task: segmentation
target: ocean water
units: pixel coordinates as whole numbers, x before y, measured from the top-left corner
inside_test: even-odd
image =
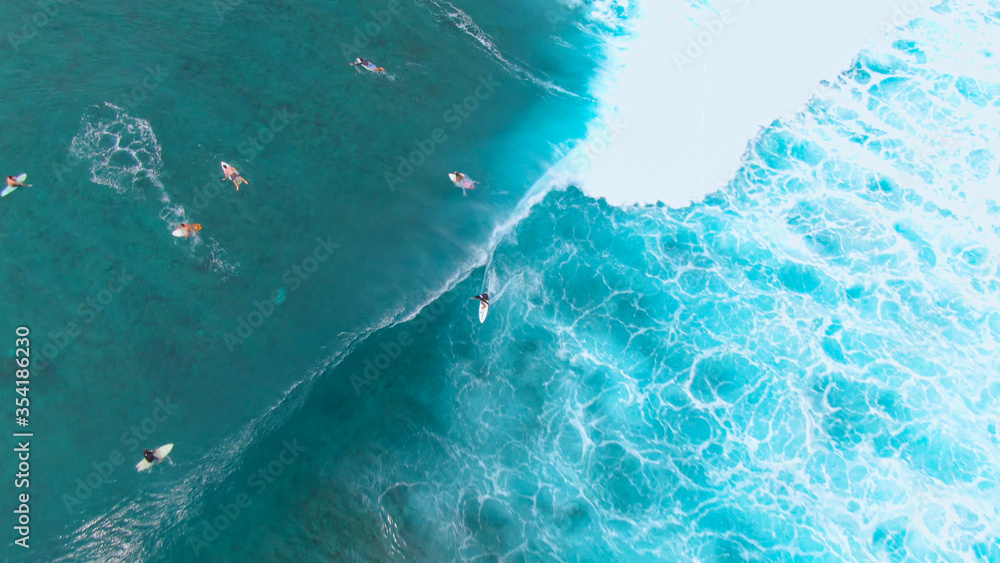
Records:
[[[596,93],[615,73],[608,45],[644,13],[628,3],[426,2],[257,2],[108,5],[57,4],[41,26],[40,5],[0,7],[0,17],[18,37],[0,64],[8,95],[0,106],[0,164],[34,183],[3,200],[2,317],[13,355],[15,327],[28,324],[39,359],[32,380],[32,548],[4,547],[10,559],[46,561],[1000,561],[997,467],[1000,213],[996,192],[1000,138],[1000,3],[945,1],[866,48],[792,115],[770,123],[752,138],[732,182],[684,207],[609,205],[612,184],[573,185],[574,167],[603,153],[584,141],[607,110]],[[175,443],[169,462],[140,475],[131,468],[145,447]],[[388,69],[381,77],[347,67],[360,32],[363,55]],[[233,163],[251,182],[238,192],[220,181],[219,159]],[[194,241],[170,238],[170,225],[184,219],[206,226]],[[465,197],[444,176],[458,168],[482,183]],[[486,289],[494,296],[488,322],[479,325],[471,297]],[[478,105],[460,119],[452,106],[478,94]],[[427,152],[409,173],[398,160]],[[670,170],[652,181],[671,191]],[[0,401],[14,402],[12,377]]]

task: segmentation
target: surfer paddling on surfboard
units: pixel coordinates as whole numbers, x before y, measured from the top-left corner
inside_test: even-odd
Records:
[[[358,57],[355,62],[349,64],[352,66],[360,66],[370,71],[377,73],[385,73],[385,69],[383,67],[377,66],[372,62],[360,57]]]
[[[24,182],[27,176],[26,174],[21,174],[17,176],[8,176],[6,179],[7,187],[0,193],[0,197],[5,197],[19,188],[25,186],[30,186],[30,184],[25,184]]]
[[[178,237],[189,238],[192,234],[202,230],[202,225],[198,223],[191,224],[187,223],[181,223],[177,228],[172,231],[172,236]]]
[[[232,166],[224,162],[221,162],[221,166],[225,176],[222,181],[228,180],[232,181],[239,192],[241,183],[249,184],[249,182],[239,174],[238,170]]]
[[[173,444],[171,443],[159,447],[154,450],[144,449],[143,452],[143,459],[136,466],[137,471],[144,471],[149,470],[152,466],[163,462],[173,449]]]
[[[13,176],[8,176],[6,179],[7,186],[12,188],[16,187],[31,186],[30,184],[25,184],[23,179],[26,179],[26,175],[23,174],[17,177]]]
[[[466,175],[460,172],[456,171],[449,174],[449,177],[455,186],[463,190],[463,195],[466,195],[466,190],[471,190],[475,188],[478,182],[472,180]]]

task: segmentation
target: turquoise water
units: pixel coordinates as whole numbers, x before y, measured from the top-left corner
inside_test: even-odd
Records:
[[[862,51],[854,66],[793,117],[774,122],[753,142],[730,185],[685,209],[610,206],[570,186],[536,183],[568,140],[582,137],[599,104],[589,94],[603,56],[601,38],[615,29],[547,4],[470,5],[431,1],[403,4],[362,53],[387,69],[386,77],[353,70],[341,48],[388,3],[257,3],[106,8],[66,4],[0,64],[8,95],[1,107],[0,164],[34,183],[3,200],[3,318],[13,355],[14,327],[27,323],[44,361],[32,377],[32,549],[4,548],[17,560],[401,561],[506,560],[657,561],[920,561],[999,560],[997,474],[998,212],[995,193],[1000,97],[995,52],[1000,5],[949,3],[903,29],[891,47]],[[384,175],[441,128],[448,137],[401,183],[390,186]],[[174,442],[170,462],[142,475],[131,469],[145,447]],[[451,106],[475,95],[483,80],[494,89],[458,126]],[[220,181],[219,160],[234,163],[251,182],[238,192]],[[487,288],[494,296],[489,320],[480,326],[469,298]],[[185,219],[206,227],[193,242],[169,237],[170,224]],[[444,175],[456,168],[483,183],[463,198]],[[2,6],[0,20],[18,24],[41,8]],[[0,402],[15,398],[10,380]]]
[[[416,311],[480,256],[493,231],[550,162],[554,145],[581,135],[594,104],[584,88],[597,62],[570,46],[597,42],[571,24],[543,29],[569,42],[535,44],[519,15],[435,3],[236,3],[221,11],[213,3],[176,3],[169,6],[56,3],[56,13],[12,43],[0,69],[10,102],[2,104],[0,164],[28,172],[32,185],[3,200],[4,241],[2,327],[30,326],[39,359],[32,388],[35,479],[33,552],[39,560],[149,556],[180,538],[157,532],[188,520],[186,515],[258,441],[281,426],[266,415],[292,387],[321,374],[323,367],[373,330]],[[150,479],[131,470],[143,447],[175,442],[172,471]],[[388,184],[384,177],[438,130],[447,136],[402,183]],[[503,41],[506,62],[484,47],[463,18],[493,17],[494,41]],[[4,5],[0,17],[16,35],[41,7]],[[118,452],[127,460],[91,489],[77,484]],[[389,69],[384,77],[347,66],[358,55],[344,45],[364,45],[362,54]],[[445,174],[457,169],[482,182],[482,189],[463,198]],[[220,159],[236,165],[251,183],[239,192],[221,181]],[[171,238],[171,226],[184,219],[205,225],[197,241]],[[142,428],[159,400],[177,409]],[[191,480],[199,484],[180,496],[171,491]],[[1,391],[12,404],[13,382]],[[137,426],[142,440],[122,435]],[[246,320],[260,327],[239,332]]]

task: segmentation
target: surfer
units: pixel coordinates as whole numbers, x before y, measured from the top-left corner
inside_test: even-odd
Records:
[[[173,449],[174,444],[170,443],[156,448],[152,450],[146,449],[143,450],[143,460],[136,464],[136,470],[140,472],[148,470],[155,465],[163,462]]]
[[[484,323],[488,314],[489,310],[489,294],[485,292],[472,298],[480,301],[479,312],[479,317],[480,323]]]
[[[19,187],[28,186],[32,186],[23,182],[23,178],[12,176],[8,176],[6,179],[7,186],[10,188],[14,188]]]
[[[468,176],[460,172],[456,171],[449,174],[449,178],[451,179],[455,186],[463,190],[463,195],[466,195],[466,190],[471,190],[475,188],[478,182],[471,180]]]
[[[366,69],[373,72],[380,73],[385,73],[385,69],[383,67],[377,66],[372,62],[360,57],[357,57],[355,62],[349,64],[352,66],[361,66]]]
[[[249,182],[239,174],[238,170],[228,164],[223,162],[221,165],[225,175],[222,181],[228,180],[232,181],[239,192],[241,183],[249,184]]]
[[[28,175],[23,173],[17,176],[7,176],[6,181],[7,187],[0,193],[0,197],[6,197],[22,186],[30,186],[30,184],[25,184],[24,182]]]
[[[172,234],[177,237],[181,237],[188,238],[194,233],[202,230],[202,225],[198,223],[191,224],[185,223],[181,223],[173,232]]]

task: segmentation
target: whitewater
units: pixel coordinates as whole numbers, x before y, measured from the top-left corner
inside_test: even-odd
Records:
[[[733,177],[749,142],[776,119],[796,114],[814,96],[823,96],[827,85],[849,68],[862,48],[887,48],[898,27],[925,15],[936,2],[929,0],[892,1],[886,0],[814,4],[790,1],[727,0],[703,2],[672,1],[625,4],[635,15],[621,18],[623,7],[611,11],[606,3],[598,3],[589,10],[590,17],[604,28],[619,31],[607,36],[610,56],[603,73],[595,78],[594,89],[602,101],[601,117],[592,122],[589,135],[573,159],[574,179],[590,194],[616,204],[661,202],[682,207],[726,185]],[[670,180],[668,190],[659,179]]]

